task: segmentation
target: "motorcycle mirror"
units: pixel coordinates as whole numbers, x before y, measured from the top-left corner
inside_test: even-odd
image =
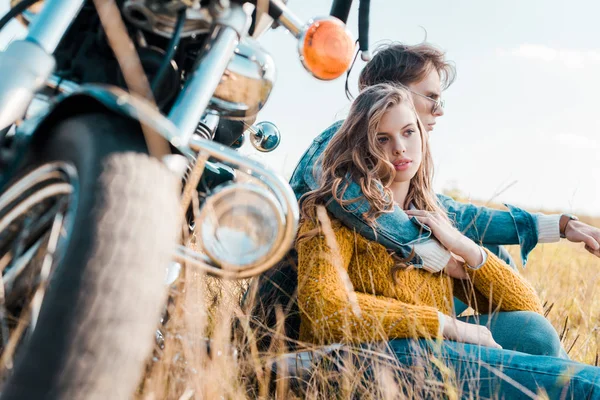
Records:
[[[281,135],[279,129],[273,123],[264,121],[256,124],[247,130],[250,141],[257,150],[263,152],[269,152],[277,148],[281,140]]]

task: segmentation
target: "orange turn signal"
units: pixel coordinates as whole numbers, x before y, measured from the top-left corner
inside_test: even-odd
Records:
[[[313,21],[305,28],[300,38],[299,47],[300,56],[305,69],[319,79],[324,80],[332,80],[337,78],[347,71],[352,61],[355,46],[354,41],[350,33],[341,21],[333,17],[324,17]]]

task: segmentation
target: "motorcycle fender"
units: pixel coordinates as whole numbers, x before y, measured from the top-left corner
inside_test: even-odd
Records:
[[[100,112],[107,113],[114,113],[139,122],[151,128],[187,157],[194,158],[197,154],[187,146],[181,145],[178,141],[177,129],[171,122],[148,102],[133,96],[119,88],[109,86],[93,85],[85,85],[68,94],[63,95],[51,104],[46,112],[29,119],[22,123],[15,132],[13,143],[14,150],[11,162],[6,163],[0,175],[0,188],[8,179],[1,178],[9,178],[20,166],[30,142],[38,135],[42,135],[54,126],[63,120],[79,114]],[[220,184],[234,179],[235,173],[233,169],[213,160],[208,160],[205,165],[206,169],[200,185],[206,188],[213,188]],[[141,130],[134,134],[143,134]]]
[[[15,138],[22,142],[28,143],[35,136],[44,132],[59,122],[74,115],[101,111],[118,114],[136,121],[156,132],[187,157],[195,157],[195,153],[186,144],[181,143],[177,128],[173,124],[168,118],[161,114],[159,110],[146,100],[130,94],[115,86],[90,84],[81,86],[70,93],[59,96],[50,106],[44,114],[25,121],[16,129]]]

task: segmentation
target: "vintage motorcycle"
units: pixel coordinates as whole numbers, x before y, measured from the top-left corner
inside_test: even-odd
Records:
[[[0,57],[0,270],[1,398],[128,398],[133,392],[152,345],[153,333],[165,301],[165,266],[172,272],[182,263],[223,278],[248,278],[274,266],[292,245],[297,226],[298,206],[287,183],[260,164],[240,156],[234,149],[246,136],[259,151],[271,151],[279,144],[280,134],[270,122],[251,125],[268,98],[275,80],[275,64],[256,39],[273,25],[282,25],[297,38],[300,57],[305,68],[318,79],[335,79],[347,70],[356,46],[345,27],[351,1],[334,0],[331,15],[303,24],[281,0],[44,0],[11,0],[13,8],[0,21],[0,30],[14,17],[29,25],[26,38],[12,42]],[[368,1],[361,1],[360,49],[367,51]],[[199,252],[184,246],[184,237],[192,232],[198,238]]]

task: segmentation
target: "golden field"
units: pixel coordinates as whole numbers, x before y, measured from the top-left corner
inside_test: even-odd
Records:
[[[165,336],[165,349],[156,348],[154,358],[150,361],[139,392],[138,399],[181,399],[294,398],[299,394],[291,390],[285,378],[274,383],[270,372],[273,365],[286,350],[281,347],[272,347],[269,353],[259,353],[253,331],[246,326],[247,314],[239,306],[240,294],[249,282],[227,282],[207,277],[198,271],[187,270],[179,285],[172,288],[172,302],[170,306],[170,320],[163,329]],[[600,290],[600,260],[587,252],[582,245],[563,240],[555,244],[538,245],[530,255],[526,268],[518,268],[535,287],[544,303],[548,318],[561,336],[563,345],[573,360],[598,366],[600,347]],[[393,380],[392,371],[409,374],[414,373],[406,368],[391,364],[382,366],[379,379],[357,386],[353,383],[360,371],[346,369],[334,377],[328,372],[315,371],[307,385],[308,389],[300,394],[299,398],[352,398],[358,396],[362,398],[397,398],[418,399],[424,396],[458,399],[461,395],[453,372],[446,368],[443,382],[433,382],[426,378],[409,387]],[[235,317],[240,318],[244,339],[231,339],[232,322]],[[513,246],[508,249],[519,263],[519,247]],[[600,219],[582,218],[585,222],[600,227]],[[206,336],[211,338],[211,356],[206,351]],[[333,385],[334,380],[341,383]]]
[[[582,244],[573,244],[564,239],[560,243],[538,245],[530,255],[526,268],[520,270],[523,275],[533,284],[543,302],[547,302],[547,307],[551,307],[547,317],[559,333],[563,335],[563,344],[572,359],[578,361],[594,365],[598,365],[598,355],[600,351],[600,259],[590,254],[584,249]],[[600,219],[582,218],[587,222],[600,228]],[[509,249],[516,260],[520,260],[517,247]]]

